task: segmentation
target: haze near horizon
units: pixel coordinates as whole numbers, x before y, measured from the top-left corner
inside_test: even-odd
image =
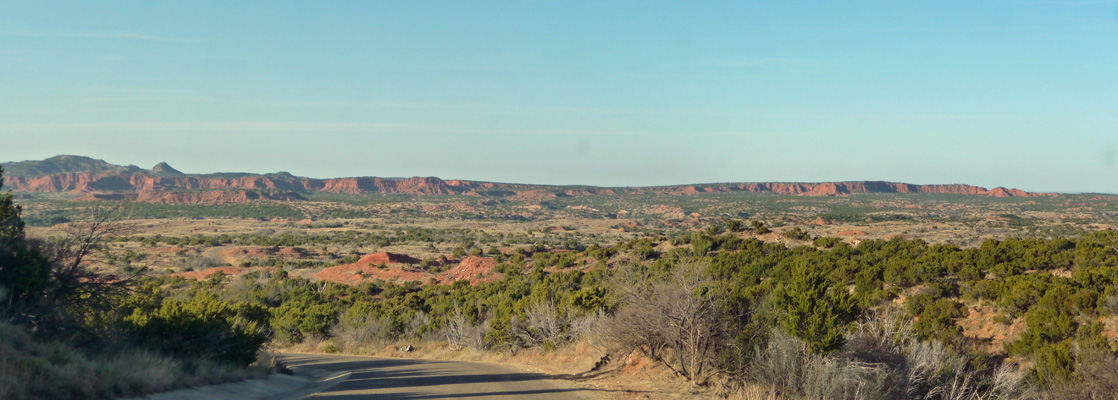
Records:
[[[1118,1],[986,2],[938,4],[871,2],[853,6],[807,2],[773,4],[630,2],[426,2],[327,4],[284,2],[218,2],[154,3],[129,1],[88,4],[76,2],[11,2],[0,5],[0,162],[76,154],[149,168],[162,160],[187,173],[288,171],[300,176],[426,176],[507,182],[633,186],[715,182],[808,182],[874,180],[917,183],[957,183],[1062,192],[1118,193]]]

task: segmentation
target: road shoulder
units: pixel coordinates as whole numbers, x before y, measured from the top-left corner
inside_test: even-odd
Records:
[[[273,374],[264,379],[258,379],[215,385],[203,386],[153,394],[146,396],[126,400],[282,400],[294,400],[324,390],[345,380],[349,374],[317,370],[296,371],[295,375]]]

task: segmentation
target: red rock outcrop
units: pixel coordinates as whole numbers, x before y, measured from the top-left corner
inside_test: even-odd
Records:
[[[572,190],[543,185],[513,184],[459,180],[444,180],[433,177],[414,177],[401,179],[370,177],[319,179],[298,177],[288,174],[248,175],[225,177],[221,175],[193,175],[153,176],[143,172],[115,170],[83,173],[62,173],[30,177],[6,176],[5,183],[15,191],[39,193],[53,192],[94,193],[89,199],[114,197],[131,200],[167,203],[201,203],[246,202],[261,200],[299,200],[299,193],[322,192],[349,194],[375,193],[417,195],[449,195],[512,196],[524,200],[537,200],[561,196],[612,195],[620,193],[654,193],[676,195],[696,195],[705,193],[738,191],[808,196],[840,196],[871,193],[979,195],[997,197],[1020,197],[1050,195],[1000,187],[990,190],[980,187],[960,184],[944,185],[922,185],[877,181],[864,181],[809,183],[792,183],[772,182],[705,185],[682,185],[616,189],[585,187]]]
[[[1051,196],[1051,193],[1033,193],[1015,189],[997,188],[990,190],[976,186],[962,184],[940,185],[921,185],[876,181],[853,181],[849,182],[801,183],[782,183],[778,182],[733,184],[729,185],[715,185],[707,187],[687,185],[641,188],[637,191],[668,194],[691,195],[703,193],[740,191],[753,192],[765,192],[783,195],[824,196],[841,196],[855,194],[884,193],[909,194],[936,194],[979,195],[997,197],[1018,197]]]
[[[615,195],[616,193],[614,190],[601,188],[589,188],[585,189],[577,189],[567,190],[563,192],[564,195],[572,197],[580,196],[593,195]]]
[[[300,194],[291,192],[277,193],[241,190],[211,190],[207,191],[154,192],[112,193],[91,193],[86,196],[74,199],[78,201],[119,200],[167,204],[238,204],[249,203],[261,200],[288,201],[305,200]]]

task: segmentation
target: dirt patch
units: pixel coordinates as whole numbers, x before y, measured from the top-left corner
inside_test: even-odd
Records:
[[[352,285],[378,279],[397,282],[414,281],[430,284],[433,280],[438,283],[447,284],[466,279],[472,285],[501,279],[503,275],[492,272],[498,263],[490,258],[475,256],[467,257],[443,273],[434,273],[422,270],[414,266],[419,260],[403,254],[385,253],[377,253],[363,257],[355,263],[337,266],[325,269],[312,275],[318,279]],[[429,268],[456,262],[442,257],[439,261],[432,263]]]
[[[481,282],[495,281],[502,278],[504,274],[497,274],[493,273],[493,269],[498,264],[494,259],[476,256],[471,256],[464,259],[451,269],[439,275],[438,280],[442,283],[451,283],[461,280],[469,280],[471,285],[476,285]]]
[[[968,306],[969,315],[960,320],[959,324],[963,329],[963,335],[968,338],[976,339],[981,349],[992,354],[1004,354],[1004,344],[1019,338],[1026,328],[1024,318],[1015,318],[1008,326],[998,321],[1000,313],[996,307],[980,305]]]
[[[380,280],[397,282],[416,281],[424,282],[429,279],[431,275],[424,272],[406,269],[398,265],[380,267],[380,263],[373,264],[360,261],[358,263],[342,265],[325,269],[312,275],[317,279],[350,285],[355,285],[367,281]]]
[[[382,263],[387,264],[416,264],[420,263],[420,260],[404,254],[400,254],[385,252],[381,252],[379,253],[370,254],[361,258],[357,263],[366,265],[371,264],[378,264]]]
[[[254,267],[250,268],[232,267],[216,267],[200,271],[192,271],[175,273],[171,275],[181,277],[186,279],[197,280],[204,280],[208,279],[213,275],[219,273],[229,276],[237,276],[242,275],[251,271],[274,271],[274,268],[270,267]]]

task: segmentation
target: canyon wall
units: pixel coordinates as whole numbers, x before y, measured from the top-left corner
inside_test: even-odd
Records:
[[[259,200],[301,200],[301,194],[318,192],[348,194],[367,194],[512,196],[527,200],[537,200],[560,196],[609,195],[649,193],[675,195],[690,195],[721,192],[750,192],[805,196],[837,196],[878,193],[913,194],[945,194],[999,197],[1021,197],[1049,195],[999,187],[991,189],[961,184],[922,185],[877,181],[806,183],[747,183],[620,188],[604,188],[584,187],[573,189],[543,185],[512,184],[458,180],[445,180],[433,177],[415,177],[399,179],[372,177],[321,179],[297,177],[279,178],[257,175],[228,178],[201,176],[156,176],[133,172],[103,171],[86,173],[74,172],[26,177],[5,177],[6,186],[18,192],[43,193],[79,193],[90,194],[83,199],[106,199],[111,197],[139,201],[165,203],[198,203],[249,202]]]

